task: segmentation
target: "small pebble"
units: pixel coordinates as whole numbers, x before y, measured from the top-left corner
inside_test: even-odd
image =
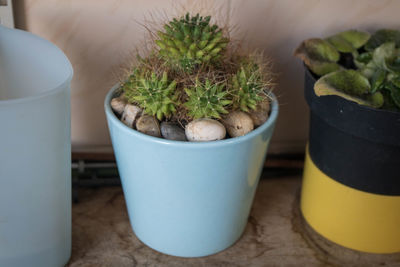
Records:
[[[248,133],[254,129],[254,125],[252,120],[250,116],[244,112],[240,111],[235,111],[230,113],[223,119],[223,123],[225,126],[227,131],[231,137],[235,137],[242,136]]]
[[[187,125],[185,130],[186,138],[190,141],[211,141],[224,139],[226,135],[226,130],[224,126],[219,122],[215,120],[206,118],[201,118],[203,119],[198,119],[191,122]]]
[[[135,121],[138,117],[142,111],[142,109],[134,105],[130,104],[126,104],[123,112],[121,117],[121,121],[126,125],[129,127],[133,128],[134,124],[135,126]]]
[[[113,110],[113,111],[119,115],[121,115],[124,111],[126,104],[127,106],[127,102],[126,99],[122,96],[118,96],[120,97],[113,98],[110,103]]]
[[[156,137],[161,137],[160,126],[158,120],[152,116],[147,115],[143,115],[137,120],[136,124],[136,128],[139,132]]]
[[[253,110],[248,113],[252,120],[253,120],[254,126],[256,126],[256,127],[261,125],[268,120],[270,108],[270,105],[268,100],[264,100],[266,101],[261,102],[257,105],[256,110]]]
[[[186,141],[185,131],[183,128],[176,124],[169,122],[162,122],[161,125],[161,133],[164,138],[170,140],[182,141]]]

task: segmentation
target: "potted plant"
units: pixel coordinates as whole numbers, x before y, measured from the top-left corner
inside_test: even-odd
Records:
[[[367,32],[350,30],[322,39],[315,38],[306,40],[296,49],[295,55],[301,58],[306,66],[305,77],[305,97],[310,108],[310,133],[305,165],[301,198],[301,208],[304,218],[313,229],[326,238],[348,248],[366,252],[379,253],[389,253],[400,252],[400,177],[399,173],[400,157],[400,32],[396,30],[382,29],[371,35]]]
[[[271,92],[271,73],[257,54],[244,54],[230,42],[226,30],[211,22],[211,17],[187,14],[166,23],[163,30],[157,31],[152,51],[146,56],[138,58],[138,62],[125,80],[111,89],[105,100],[105,110],[132,227],[138,238],[154,249],[167,254],[185,257],[203,256],[216,253],[230,246],[241,236],[246,224],[278,112],[277,100]]]

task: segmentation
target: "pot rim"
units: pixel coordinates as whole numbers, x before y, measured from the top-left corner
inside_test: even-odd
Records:
[[[222,140],[199,142],[179,141],[163,139],[164,138],[155,137],[144,134],[127,126],[120,121],[114,113],[111,108],[111,100],[116,90],[119,89],[120,85],[121,84],[117,83],[110,89],[105,98],[104,107],[107,118],[117,127],[121,130],[125,132],[133,137],[138,138],[146,142],[153,142],[161,144],[159,145],[175,146],[179,147],[184,146],[184,147],[203,148],[213,148],[246,142],[251,139],[259,135],[263,132],[269,128],[273,127],[278,115],[278,109],[279,111],[278,102],[276,96],[271,92],[270,94],[272,98],[271,105],[271,111],[267,121],[263,124],[249,133],[243,136],[226,139]]]

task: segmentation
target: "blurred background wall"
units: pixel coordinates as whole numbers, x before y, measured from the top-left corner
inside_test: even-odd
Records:
[[[206,13],[217,14],[223,21],[235,29],[232,36],[237,39],[242,38],[248,46],[264,51],[274,61],[274,69],[278,74],[276,92],[280,102],[280,115],[270,149],[274,153],[303,153],[308,131],[308,113],[306,104],[303,98],[303,71],[301,62],[292,56],[294,48],[304,39],[314,37],[324,37],[342,30],[353,28],[371,31],[384,27],[400,29],[400,23],[398,16],[400,9],[400,0],[334,0],[305,0],[301,1],[285,0],[221,0],[217,1],[171,0],[13,0],[16,27],[27,30],[51,41],[61,48],[69,58],[74,68],[74,77],[72,83],[72,135],[73,151],[95,151],[103,152],[112,151],[103,108],[103,101],[106,93],[116,81],[121,72],[121,67],[129,62],[136,48],[140,49],[146,32],[144,23],[179,14],[184,10],[201,10]]]

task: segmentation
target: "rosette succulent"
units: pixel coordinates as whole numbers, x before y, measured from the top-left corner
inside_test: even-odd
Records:
[[[317,95],[328,95],[335,94],[360,104],[370,106],[376,108],[381,108],[400,111],[400,31],[388,29],[377,30],[372,36],[366,32],[351,30],[340,33],[329,37],[325,39],[312,39],[306,40],[295,50],[295,55],[301,58],[310,70],[320,78],[315,85],[314,89]]]
[[[125,96],[128,102],[136,104],[143,108],[145,113],[151,115],[156,116],[160,121],[164,117],[169,117],[176,111],[177,95],[175,91],[177,83],[173,80],[169,80],[168,77],[167,72],[163,72],[161,76],[156,74],[153,72],[146,71],[140,72],[137,68],[121,88],[125,92]]]
[[[225,108],[225,106],[230,105],[232,101],[228,99],[228,93],[226,90],[226,85],[223,83],[216,83],[212,82],[207,78],[204,83],[198,79],[196,79],[195,85],[189,88],[185,88],[185,91],[188,97],[188,101],[183,105],[187,108],[189,116],[194,119],[201,118],[215,118],[220,119],[222,114],[227,114],[228,112]]]
[[[159,31],[158,34],[159,39],[155,41],[159,48],[159,55],[166,60],[169,64],[186,72],[191,72],[198,66],[212,62],[217,62],[221,57],[229,41],[223,34],[222,30],[216,25],[210,25],[211,16],[203,17],[198,14],[196,16],[192,16],[188,13],[179,19],[175,18],[167,24],[164,25],[165,32]]]

